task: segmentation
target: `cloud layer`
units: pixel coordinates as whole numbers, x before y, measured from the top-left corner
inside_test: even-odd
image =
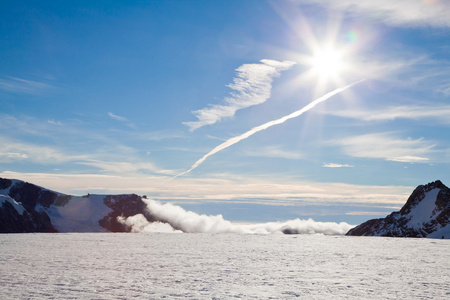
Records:
[[[206,125],[211,125],[225,118],[234,116],[235,111],[263,103],[269,99],[271,95],[272,82],[274,78],[279,76],[281,71],[290,69],[295,63],[290,61],[285,61],[281,62],[273,60],[263,59],[260,64],[245,64],[236,69],[237,75],[232,84],[228,85],[232,90],[230,97],[225,98],[226,105],[215,105],[192,112],[198,119],[198,121],[188,122],[182,123],[189,127],[191,131],[195,130]]]
[[[118,221],[130,227],[133,232],[175,232],[198,233],[235,233],[258,234],[286,233],[293,234],[310,234],[343,235],[354,226],[348,224],[344,222],[339,223],[329,222],[316,222],[311,219],[305,220],[296,219],[284,222],[274,222],[255,224],[242,225],[234,224],[224,219],[222,215],[200,215],[191,211],[187,211],[181,207],[169,203],[163,204],[154,200],[142,199],[146,202],[148,211],[155,219],[160,220],[160,222],[148,222],[146,218],[141,214],[126,218],[119,217]]]
[[[154,175],[127,175],[123,173],[115,175],[98,174],[24,173],[2,171],[0,177],[8,178],[18,178],[60,192],[68,194],[81,195],[88,193],[107,194],[132,193],[152,195],[152,199],[164,201],[178,201],[182,203],[196,203],[200,204],[215,203],[224,203],[233,205],[233,203],[278,206],[300,206],[306,204],[326,205],[359,203],[364,205],[381,203],[402,205],[415,187],[407,186],[360,185],[328,182],[326,183],[307,181],[294,180],[289,176],[283,176],[278,173],[275,177],[271,174],[266,178],[255,178],[233,174],[213,174],[208,178],[195,178],[183,177],[167,184],[167,178]]]

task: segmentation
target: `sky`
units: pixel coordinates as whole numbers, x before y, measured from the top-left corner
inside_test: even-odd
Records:
[[[175,204],[202,214],[222,214],[226,220],[245,222],[279,221],[297,218],[358,224],[369,219],[382,217],[401,208],[416,186],[437,180],[450,185],[450,4],[443,0],[360,1],[356,0],[238,1],[199,1],[0,1],[0,177],[24,180],[56,191],[74,195],[135,193],[152,199]],[[280,122],[273,122],[303,109],[302,113]]]

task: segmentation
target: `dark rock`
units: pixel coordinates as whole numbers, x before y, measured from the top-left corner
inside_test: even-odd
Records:
[[[20,202],[24,205],[28,206],[34,209],[37,204],[41,204],[43,206],[48,208],[52,204],[53,204],[58,195],[55,192],[49,191],[30,183],[26,182],[18,182],[10,188],[9,195],[11,198],[15,199],[16,202]]]
[[[37,232],[57,232],[55,228],[52,225],[49,216],[44,212],[38,212],[30,207],[24,207],[24,211],[22,215],[16,210],[12,204],[8,202],[4,202],[0,208],[0,233],[14,233]]]
[[[299,231],[287,225],[282,228],[281,229],[282,233],[285,234],[299,234]]]
[[[0,178],[0,189],[6,189],[10,187],[12,183],[12,181],[8,179],[6,179]]]

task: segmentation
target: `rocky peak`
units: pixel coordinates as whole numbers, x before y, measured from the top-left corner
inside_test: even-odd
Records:
[[[418,186],[412,193],[400,211],[392,213],[385,218],[370,220],[350,230],[347,235],[383,236],[404,237],[423,237],[442,238],[440,237],[450,238],[450,189],[444,185],[441,181],[438,180],[427,184]]]
[[[449,189],[449,188],[444,185],[440,180],[436,180],[436,181],[429,183],[425,185],[419,185],[412,193],[405,204],[399,212],[403,215],[410,213],[412,209],[416,207],[419,203],[421,201],[425,198],[426,194],[435,189],[439,189],[440,190],[448,193]]]

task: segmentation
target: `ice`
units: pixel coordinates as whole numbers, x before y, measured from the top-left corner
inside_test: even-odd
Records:
[[[210,234],[126,233],[68,233],[64,234],[16,234],[0,235],[0,294],[2,299],[175,299],[228,299],[233,298],[254,299],[448,299],[450,295],[450,241],[437,239],[415,239],[313,235]]]

